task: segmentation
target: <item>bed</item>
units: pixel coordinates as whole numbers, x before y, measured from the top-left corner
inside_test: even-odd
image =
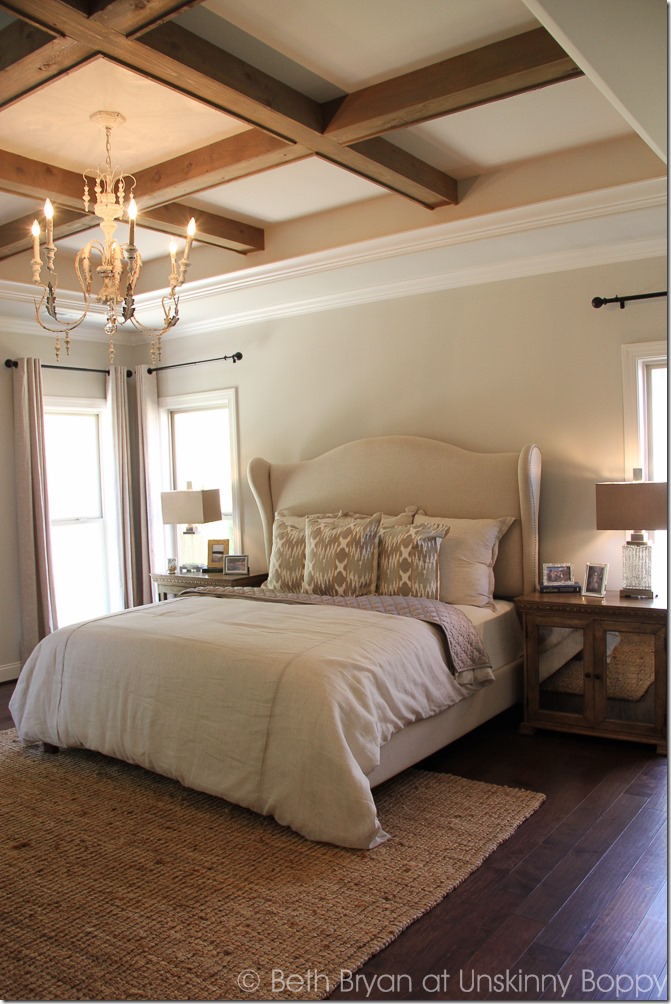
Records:
[[[308,838],[354,848],[373,848],[388,838],[375,813],[374,788],[518,701],[521,688],[521,633],[512,598],[537,586],[540,450],[532,444],[515,453],[484,454],[416,436],[385,436],[350,442],[314,459],[277,465],[256,457],[249,464],[248,479],[260,513],[269,570],[268,584],[258,589],[191,589],[174,599],[60,629],[39,644],[23,668],[10,707],[22,742],[93,749],[144,767],[275,818]]]

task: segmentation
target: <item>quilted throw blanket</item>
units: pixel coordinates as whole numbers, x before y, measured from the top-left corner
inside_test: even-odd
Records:
[[[63,628],[42,640],[23,668],[10,705],[21,740],[87,748],[133,763],[274,818],[308,838],[352,848],[372,848],[388,838],[380,824],[367,776],[378,766],[381,746],[405,725],[433,715],[460,701],[486,682],[475,678],[487,670],[453,672],[446,659],[446,630],[407,615],[400,616],[340,603],[252,602],[235,590],[233,596],[188,595]],[[455,641],[454,625],[447,626],[453,658],[465,668],[469,646]]]

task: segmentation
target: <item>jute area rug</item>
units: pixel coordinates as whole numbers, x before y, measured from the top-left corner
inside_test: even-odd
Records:
[[[308,841],[270,820],[137,768],[85,751],[64,751],[53,757],[21,746],[13,730],[0,733],[1,876],[0,881],[0,989],[5,1000],[161,1000],[320,999],[330,994],[345,973],[353,972],[462,881],[543,802],[543,795],[413,769],[377,790],[380,822],[394,838],[372,851],[353,851]]]

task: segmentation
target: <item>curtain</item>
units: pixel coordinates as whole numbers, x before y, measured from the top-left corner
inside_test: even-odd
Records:
[[[148,366],[135,367],[137,402],[138,447],[137,478],[140,504],[139,517],[139,549],[138,560],[143,572],[142,579],[143,603],[153,602],[153,595],[150,574],[151,570],[162,571],[166,568],[166,560],[160,496],[161,470],[160,459],[161,455],[157,381],[156,375],[148,374]]]
[[[19,555],[19,587],[21,618],[20,657],[23,664],[37,643],[57,628],[57,620],[52,571],[44,428],[41,365],[39,359],[20,359],[13,373],[14,432],[18,541]]]
[[[117,366],[110,369],[107,381],[107,399],[111,414],[116,488],[116,524],[119,553],[123,607],[128,608],[142,602],[135,551],[132,488],[132,468],[129,424],[126,368]]]

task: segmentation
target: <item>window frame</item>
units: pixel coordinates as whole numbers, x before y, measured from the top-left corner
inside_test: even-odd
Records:
[[[112,424],[109,406],[106,399],[45,395],[43,399],[43,414],[95,415],[98,419],[98,445],[101,517],[85,517],[63,520],[50,518],[50,524],[65,525],[79,525],[102,522],[104,549],[106,560],[105,588],[107,603],[106,615],[123,609],[123,598],[121,586],[121,569],[119,555],[118,529],[116,525],[116,478],[115,474]]]
[[[214,391],[191,392],[184,394],[159,396],[158,401],[160,434],[161,438],[161,473],[163,490],[173,490],[173,471],[171,414],[176,411],[203,410],[219,407],[228,407],[230,444],[232,504],[231,520],[233,528],[233,553],[241,553],[242,543],[240,501],[240,489],[237,406],[237,393],[235,388],[226,388]],[[175,527],[168,528],[174,533]]]
[[[624,434],[624,480],[632,480],[634,469],[641,468],[644,481],[648,478],[649,464],[648,423],[649,412],[647,378],[650,367],[668,366],[668,356],[667,343],[663,341],[653,341],[644,343],[626,344],[622,347],[623,404]]]

